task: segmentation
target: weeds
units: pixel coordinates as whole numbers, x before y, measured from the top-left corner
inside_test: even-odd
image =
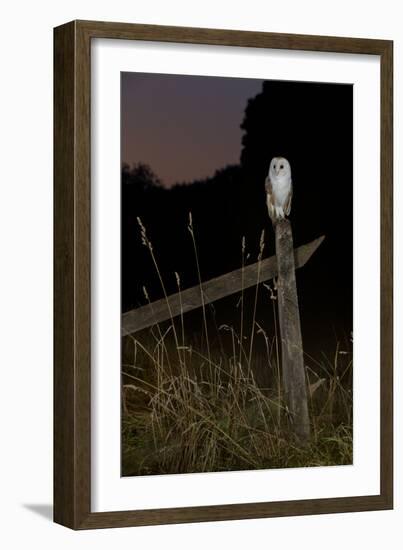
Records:
[[[211,326],[208,331],[193,222],[190,215],[188,228],[193,242],[202,304],[205,345],[193,346],[185,330],[184,315],[180,314],[178,330],[172,317],[166,328],[158,326],[140,335],[125,336],[125,362],[122,366],[122,475],[165,474],[348,464],[352,463],[352,361],[350,351],[340,350],[338,345],[331,360],[325,356],[318,359],[306,355],[306,367],[312,435],[310,444],[301,448],[295,440],[289,424],[281,387],[281,375],[276,315],[276,286],[263,285],[268,291],[267,300],[272,302],[274,334],[270,335],[255,319],[258,283],[255,292],[254,313],[249,337],[245,336],[244,293],[242,288],[240,303],[240,335],[231,325],[223,325],[215,330],[229,335],[229,346],[211,347]],[[139,220],[144,245],[148,247],[157,271],[168,307],[169,303],[153,249],[142,224]],[[263,388],[256,380],[256,364],[269,372],[270,384]],[[262,340],[264,352],[255,349],[258,338]],[[245,260],[245,240],[242,244],[242,268]],[[181,293],[180,275],[175,273],[179,293]],[[262,260],[263,245],[262,237],[258,261]]]

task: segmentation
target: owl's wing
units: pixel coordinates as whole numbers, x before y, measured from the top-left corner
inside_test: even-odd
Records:
[[[268,212],[270,217],[274,222],[276,219],[276,212],[274,206],[274,202],[273,187],[271,182],[269,176],[267,176],[265,182],[265,188],[267,196],[267,202]]]
[[[284,211],[285,215],[289,216],[291,209],[291,205],[293,193],[292,185],[291,187],[287,197],[285,201],[284,207]]]

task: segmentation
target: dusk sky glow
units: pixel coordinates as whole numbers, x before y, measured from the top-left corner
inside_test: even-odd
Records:
[[[166,186],[182,182],[189,182],[213,175],[216,170],[230,164],[238,164],[241,150],[242,131],[240,127],[248,99],[257,95],[262,90],[262,80],[216,77],[133,73],[122,73],[121,86],[122,160],[130,165],[138,162],[147,163]]]

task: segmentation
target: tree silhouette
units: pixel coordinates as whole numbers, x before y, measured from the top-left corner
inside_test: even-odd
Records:
[[[151,186],[161,186],[162,184],[161,180],[158,177],[152,170],[150,166],[144,163],[141,162],[133,164],[131,168],[127,163],[124,163],[122,167],[122,185],[135,185],[138,189],[140,188],[144,190]]]
[[[264,202],[264,181],[272,157],[285,156],[291,163],[294,194],[291,215],[295,246],[302,244],[322,234],[326,234],[326,241],[305,268],[298,273],[299,298],[306,333],[311,332],[313,338],[324,338],[324,333],[340,333],[352,327],[352,244],[353,218],[352,214],[353,196],[353,116],[352,85],[271,81],[264,81],[262,92],[248,102],[242,126],[245,133],[242,141],[241,164],[250,189],[245,194],[244,203],[249,212],[248,219],[255,215],[267,217],[261,206]]]

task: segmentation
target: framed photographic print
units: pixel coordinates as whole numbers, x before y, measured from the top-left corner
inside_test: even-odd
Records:
[[[54,425],[54,521],[74,529],[81,529],[390,509],[393,505],[392,301],[393,45],[390,41],[81,21],[74,21],[54,29],[55,224]]]

